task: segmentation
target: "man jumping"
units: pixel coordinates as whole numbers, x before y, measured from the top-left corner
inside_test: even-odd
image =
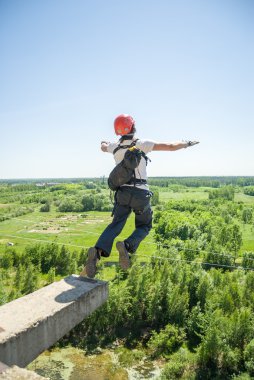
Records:
[[[123,241],[117,241],[116,246],[119,253],[119,263],[122,269],[127,270],[130,266],[130,256],[135,253],[140,243],[148,234],[152,227],[152,210],[150,204],[150,199],[152,195],[147,184],[147,173],[146,169],[147,161],[144,156],[152,151],[174,151],[192,146],[200,142],[194,141],[167,143],[159,143],[148,140],[140,140],[134,137],[136,132],[135,123],[134,119],[129,115],[125,114],[121,114],[114,120],[114,128],[116,135],[121,136],[119,141],[115,143],[111,143],[103,141],[101,144],[101,151],[113,154],[116,164],[118,164],[123,160],[127,147],[131,144],[144,153],[137,168],[135,170],[135,177],[127,183],[123,185],[117,190],[115,198],[115,203],[113,211],[113,219],[100,236],[94,247],[89,248],[86,266],[81,275],[86,275],[91,278],[95,277],[97,261],[102,257],[109,257],[111,252],[114,240],[121,232],[132,210],[135,214],[135,229],[131,235]]]

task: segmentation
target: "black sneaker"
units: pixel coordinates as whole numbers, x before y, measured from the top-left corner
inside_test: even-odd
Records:
[[[96,266],[98,258],[97,251],[98,250],[94,247],[90,247],[88,251],[88,258],[86,264],[86,273],[88,277],[93,278],[95,278],[94,277],[96,273]]]
[[[125,242],[118,242],[116,243],[116,247],[119,253],[119,263],[120,267],[124,270],[126,270],[131,267],[129,266],[131,265],[130,260],[129,254],[124,243]]]

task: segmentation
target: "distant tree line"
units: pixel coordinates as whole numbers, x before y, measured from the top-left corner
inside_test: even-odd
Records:
[[[206,177],[149,177],[149,184],[156,186],[167,187],[174,185],[183,185],[189,187],[211,187],[218,188],[222,186],[228,185],[244,187],[245,186],[254,186],[254,177],[233,177],[235,176],[218,177],[214,176],[210,177]]]
[[[21,206],[22,207],[16,206],[12,207],[9,207],[1,209],[0,218],[0,222],[24,215],[31,213],[34,211],[33,207]]]
[[[218,187],[226,185],[241,186],[254,186],[254,176],[200,176],[194,177],[150,177],[148,182],[152,185],[159,186],[169,186],[173,184],[180,184],[191,187]],[[43,179],[15,180],[0,180],[0,192],[3,187],[8,187],[9,191],[17,192],[30,190],[37,189],[36,183],[46,183],[44,184],[55,182],[59,184],[59,186],[66,184],[80,184],[88,188],[93,184],[96,186],[102,186],[103,188],[107,188],[107,178],[103,176],[99,178],[74,178],[70,179],[66,178]],[[57,184],[56,187],[52,186],[53,192],[58,186]]]

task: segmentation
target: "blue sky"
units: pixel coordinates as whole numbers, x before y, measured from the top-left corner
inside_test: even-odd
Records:
[[[173,152],[152,152],[148,172],[150,176],[227,175],[254,175],[253,145],[254,141],[254,4],[253,0],[125,0],[0,0],[0,178],[86,177],[108,175],[113,165],[112,155],[100,152],[100,140],[114,141],[113,120],[119,113],[130,113],[135,119],[139,138],[167,142],[189,139],[200,139],[200,144],[192,148]]]

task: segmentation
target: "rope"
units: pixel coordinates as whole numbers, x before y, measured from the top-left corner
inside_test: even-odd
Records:
[[[62,243],[50,240],[35,239],[31,238],[21,237],[14,235],[5,235],[1,234],[0,236],[7,237],[17,238],[20,239],[33,241],[38,242],[54,244],[61,245],[69,246],[79,248],[90,248],[87,246],[82,246],[66,243]]]
[[[180,262],[185,262],[193,264],[202,265],[207,265],[211,266],[227,268],[234,269],[249,270],[254,271],[254,268],[243,267],[239,266],[234,266],[222,264],[215,263],[201,262],[197,262],[189,260],[183,259],[179,259],[171,258],[156,256],[148,256],[152,259],[158,259],[171,261]],[[146,257],[147,259],[147,256],[138,254],[137,256],[140,257]]]
[[[183,247],[184,248],[175,247],[173,248],[179,252],[182,251],[191,251],[200,253],[201,250],[203,253],[212,254],[216,255],[230,258],[235,259],[233,255],[225,253],[221,253],[212,251],[207,251],[200,248],[195,249],[191,248]],[[166,248],[169,249],[173,247],[164,243],[160,242],[150,242],[146,241],[145,244],[151,245],[155,245],[158,247]],[[40,240],[29,238],[20,237],[12,235],[4,235],[0,234],[3,236],[10,237],[14,237],[22,239],[31,240],[42,242],[47,242],[52,243],[52,241]],[[55,244],[70,246],[80,248],[88,248],[90,247],[84,246],[80,246],[66,243],[57,243]],[[100,236],[100,234],[95,232],[90,231],[86,231],[86,233],[95,235],[96,236]],[[17,217],[16,220],[24,221],[23,219]],[[247,259],[254,262],[254,258],[249,258]],[[92,216],[89,216],[90,219],[97,219]],[[34,224],[34,221],[30,220],[25,220],[26,221],[29,222],[33,222]],[[82,226],[85,224],[79,224],[78,225]]]
[[[11,235],[1,234],[1,236],[5,237],[9,237],[38,242],[47,243],[53,243],[59,245],[63,245],[78,248],[83,248],[87,249],[91,247],[89,246],[83,246],[67,243],[62,243],[49,240],[36,239],[24,237],[22,237],[15,235]],[[219,256],[227,257],[232,259],[236,259],[233,255],[211,251],[207,251],[200,249],[194,249],[185,247],[181,248],[177,247],[173,247],[175,250],[179,252],[184,251],[191,251],[200,253],[201,252],[209,254],[213,254]],[[158,247],[166,248],[169,249],[173,246],[169,246],[162,243],[148,242],[145,243],[151,245],[155,245]],[[99,235],[101,234],[90,231],[86,231],[86,233],[95,235],[96,236],[101,236]],[[250,261],[254,261],[254,258],[246,258]],[[217,264],[221,266],[223,265],[221,264]],[[213,264],[216,265],[216,263]],[[153,256],[148,256],[151,257]]]
[[[173,247],[176,250],[180,252],[181,251],[191,251],[200,253],[201,252],[205,253],[212,254],[216,255],[230,258],[235,259],[235,256],[231,255],[231,254],[215,252],[213,251],[207,251],[201,248],[197,249],[189,248],[185,247],[181,248],[177,247]],[[169,246],[159,242],[157,244],[157,247],[167,248],[168,249],[173,248],[171,247],[173,246]],[[152,243],[148,242],[145,244],[155,244],[157,243],[150,242]],[[248,258],[248,260],[254,261],[254,258]]]
[[[180,259],[165,257],[153,255],[147,255],[137,254],[137,257],[143,257],[153,259],[165,260],[179,262],[183,262],[200,265],[205,265],[215,267],[225,268],[232,269],[251,270],[253,272],[254,268],[244,267],[233,265],[229,265],[216,263],[204,262],[196,262],[192,260],[182,259]],[[53,241],[36,239],[21,237],[14,235],[4,235],[0,234],[6,237],[10,237],[27,240],[39,242],[46,243],[69,246],[79,248],[90,248],[87,246],[82,246],[66,243],[61,243]],[[254,259],[248,259],[250,260],[254,260]]]

